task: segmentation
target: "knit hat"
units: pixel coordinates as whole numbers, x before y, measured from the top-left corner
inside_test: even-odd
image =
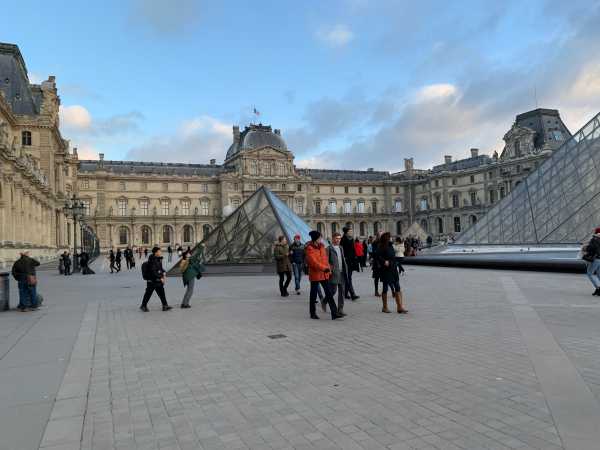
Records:
[[[294,237],[294,239],[300,239],[301,238],[300,234],[296,234]]]
[[[595,227],[594,234],[600,234],[600,227],[597,227],[596,229]]]
[[[310,237],[313,242],[318,240],[321,236],[321,234],[320,232],[316,230],[313,230],[309,232]]]

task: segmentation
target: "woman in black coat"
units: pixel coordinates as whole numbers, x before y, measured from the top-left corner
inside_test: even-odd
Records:
[[[392,245],[390,232],[387,232],[382,234],[378,242],[375,259],[379,268],[379,275],[382,281],[383,286],[382,293],[382,312],[389,313],[387,305],[387,297],[388,287],[395,299],[397,307],[397,312],[403,314],[407,312],[402,305],[402,297],[399,282],[399,276],[396,264],[395,251]]]

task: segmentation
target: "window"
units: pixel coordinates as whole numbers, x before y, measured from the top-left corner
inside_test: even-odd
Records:
[[[521,165],[517,165],[516,168],[516,172],[517,174],[521,173]]]
[[[516,157],[517,157],[521,156],[521,152],[520,141],[518,140],[517,139],[514,143],[514,152]]]
[[[439,234],[443,234],[444,231],[443,222],[442,218],[439,217],[436,219],[438,231]]]
[[[297,192],[301,192],[302,190],[302,186],[301,184],[297,184]]]
[[[439,187],[439,181],[437,178],[435,181],[435,186],[436,188]]]
[[[124,181],[120,181],[122,182],[119,182],[119,188],[120,192],[124,192],[126,189],[126,183]]]
[[[323,223],[319,222],[317,224],[317,231],[319,231],[319,233],[323,234],[324,232],[324,228],[325,228]]]
[[[210,233],[211,232],[211,228],[210,225],[206,224],[202,226],[203,234],[203,239],[207,237]]]
[[[440,194],[436,194],[434,198],[435,202],[435,208],[437,209],[441,209],[441,198]]]
[[[189,192],[189,184],[187,183],[183,183],[182,188],[183,192]]]
[[[141,200],[140,201],[141,216],[148,216],[148,212],[149,200],[145,199]]]
[[[352,205],[350,201],[344,201],[344,213],[347,214],[351,214],[352,212]]]
[[[331,229],[332,235],[338,231],[338,224],[334,222],[331,225]]]
[[[460,205],[460,199],[458,194],[453,194],[452,197],[452,204],[453,208],[458,208]]]
[[[32,144],[32,136],[30,131],[23,131],[22,134],[22,145],[25,146],[31,146]]]
[[[398,194],[400,193],[400,186],[395,186],[395,193]]]
[[[559,130],[554,130],[552,133],[553,138],[556,140],[563,140],[563,136],[561,131]]]
[[[333,193],[335,193],[335,186],[331,186],[330,188],[330,192]]]
[[[400,200],[395,200],[394,207],[395,212],[401,212],[402,210],[402,201]]]
[[[490,190],[489,193],[489,200],[490,204],[491,204],[495,203],[496,199],[496,194],[494,190]]]
[[[119,216],[126,216],[127,212],[127,200],[125,199],[119,199],[118,202],[118,212]]]
[[[151,241],[151,230],[149,226],[142,226],[141,231],[141,238],[142,244],[147,245],[149,245]]]
[[[144,193],[145,192],[148,190],[148,186],[146,182],[142,182],[141,185],[141,189]]]
[[[302,199],[296,199],[296,213],[300,215],[304,214],[304,200]]]
[[[193,241],[192,237],[193,233],[193,230],[191,226],[189,225],[185,225],[183,229],[183,242],[188,243],[194,242]]]
[[[477,223],[477,217],[475,215],[471,215],[470,217],[470,221],[471,225],[473,225]]]
[[[321,203],[320,201],[316,201],[315,204],[315,214],[321,214]]]
[[[182,203],[182,214],[185,215],[189,215],[190,213],[190,200],[183,200]],[[190,241],[185,241],[188,242]]]
[[[337,213],[337,205],[335,200],[331,200],[329,203],[329,213],[333,214]]]
[[[238,183],[234,183],[233,185],[233,189],[234,191],[238,191],[239,189],[239,185]]]
[[[360,213],[364,213],[365,211],[365,202],[361,200],[357,202],[357,212]]]
[[[401,221],[397,221],[396,224],[396,235],[401,236],[402,234],[402,223]]]
[[[256,191],[257,187],[257,184],[255,183],[249,183],[248,187],[250,191]]]
[[[234,209],[234,210],[238,208],[240,205],[240,199],[236,198],[232,199],[231,200],[231,205]]]
[[[367,227],[365,222],[360,222],[359,227],[360,235],[362,236],[366,236],[367,234],[367,230],[366,232]]]
[[[372,201],[371,204],[372,213],[374,213],[374,214],[378,212],[377,207],[377,201]]]
[[[420,224],[424,231],[428,232],[428,223],[426,219],[422,219],[420,223]]]
[[[470,196],[471,205],[476,205],[476,192],[472,192],[471,191]]]
[[[459,233],[461,230],[461,224],[460,217],[454,217],[454,232],[455,232]]]
[[[281,185],[281,189],[282,191],[286,191],[286,187],[287,188],[285,183],[282,183]]]
[[[316,193],[320,193],[320,185],[319,187],[318,185],[314,187],[314,192]]]
[[[209,202],[206,200],[202,200],[200,204],[200,211],[201,215],[206,216],[210,215],[209,214]]]
[[[122,245],[126,245],[128,242],[128,228],[124,226],[120,226],[118,234],[119,238],[119,244]]]
[[[81,188],[84,189],[89,189],[89,179],[85,178],[86,179],[81,179]]]
[[[201,187],[201,192],[206,193],[208,192],[208,184],[202,184]]]
[[[169,200],[161,200],[161,214],[164,216],[168,216],[169,214]],[[168,241],[163,241],[166,242]]]
[[[362,194],[363,192],[363,188],[364,187],[360,186],[358,188],[358,193]]]
[[[500,197],[501,199],[505,197],[505,189],[502,185],[502,187],[500,187]]]
[[[251,175],[258,175],[258,171],[257,162],[256,160],[250,160],[249,165],[249,171]]]
[[[172,230],[170,226],[166,225],[164,226],[163,227],[163,242],[166,243],[171,243],[172,234]]]
[[[457,185],[457,178],[453,178],[452,181],[452,185]]]
[[[470,177],[470,183],[473,184],[475,183],[475,177],[476,176],[472,175]]]
[[[375,194],[377,193],[377,189],[374,185],[372,188],[372,193]]]
[[[89,200],[82,200],[82,203],[85,217],[86,216],[90,216],[91,201]]]
[[[420,200],[420,210],[424,211],[428,209],[427,199],[425,198],[424,198]]]
[[[378,222],[374,222],[373,226],[373,230],[374,234],[376,234],[380,231],[381,227],[380,223]]]
[[[348,186],[344,186],[344,193],[348,194],[349,192],[349,188]]]

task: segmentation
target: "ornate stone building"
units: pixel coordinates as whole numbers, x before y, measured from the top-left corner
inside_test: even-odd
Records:
[[[73,226],[62,210],[66,199],[73,191],[77,174],[77,154],[69,152],[69,143],[62,138],[59,128],[59,118],[58,114],[60,102],[56,87],[55,78],[51,76],[39,85],[30,83],[24,61],[17,46],[0,43],[0,266],[5,266],[16,258],[22,249],[29,249],[33,255],[43,260],[54,258],[59,251],[70,246],[73,241]]]
[[[488,208],[504,196],[570,135],[556,110],[538,109],[518,116],[515,123],[504,137],[506,145],[500,156],[480,155],[477,149],[472,149],[469,158],[456,161],[446,155],[444,163],[428,170],[414,169],[412,159],[405,159],[405,169],[401,172],[307,169],[295,167],[293,154],[288,148],[279,130],[261,124],[248,126],[241,132],[238,126],[233,127],[233,140],[222,165],[213,160],[208,165],[112,161],[80,161],[78,175],[78,191],[86,206],[88,221],[97,231],[104,249],[116,246],[191,245],[202,239],[211,229],[262,185],[266,185],[312,226],[328,236],[348,224],[352,225],[357,235],[366,237],[384,229],[402,235],[414,221],[437,240],[459,233],[483,215]]]

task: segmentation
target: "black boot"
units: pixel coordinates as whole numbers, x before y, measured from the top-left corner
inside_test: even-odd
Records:
[[[600,296],[600,287],[598,288],[596,288],[596,289],[592,295],[596,296]]]
[[[162,310],[163,311],[168,311],[172,309],[172,306],[168,305],[163,305]]]
[[[144,312],[148,312],[149,311],[146,305],[142,304],[140,307],[140,310]]]

